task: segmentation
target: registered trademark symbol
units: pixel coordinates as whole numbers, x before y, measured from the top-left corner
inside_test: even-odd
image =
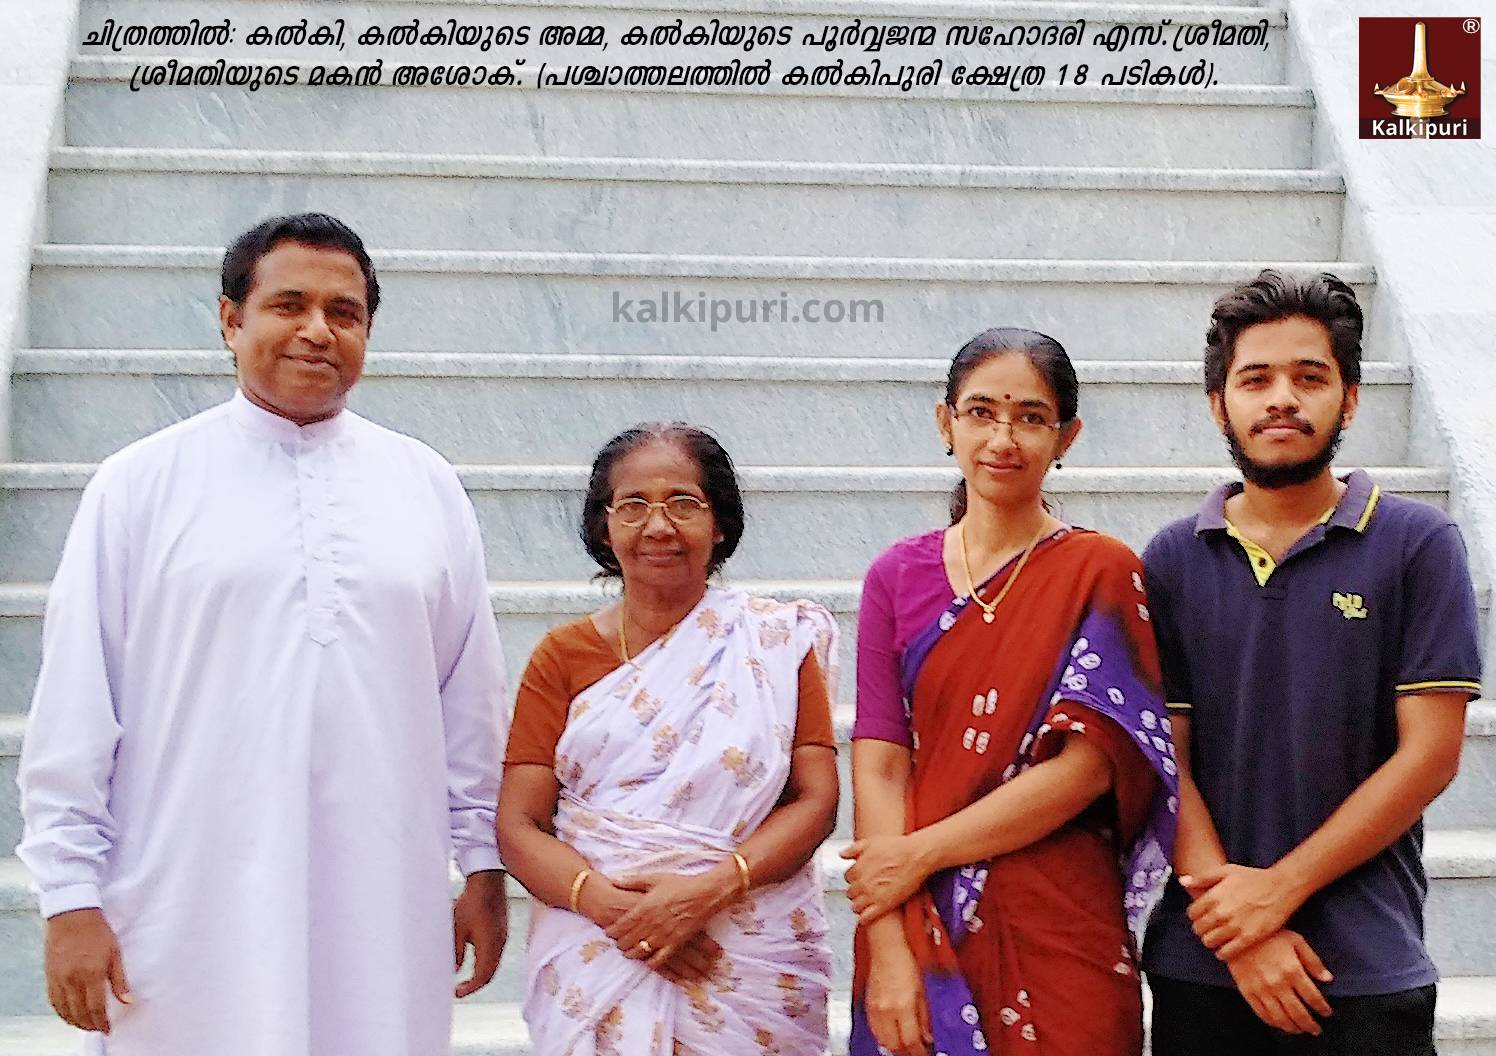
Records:
[[[1464,32],[1468,34],[1475,34],[1479,32],[1480,28],[1480,19],[1476,18],[1464,19],[1463,26]]]

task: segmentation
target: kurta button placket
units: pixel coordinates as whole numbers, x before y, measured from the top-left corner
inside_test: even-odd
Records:
[[[296,461],[298,470],[303,542],[305,560],[309,637],[320,645],[327,645],[336,639],[336,614],[334,577],[330,566],[332,548],[329,536],[331,527],[323,511],[327,503],[325,475],[319,464],[325,460],[330,445],[313,443],[314,438],[303,437],[298,447]]]

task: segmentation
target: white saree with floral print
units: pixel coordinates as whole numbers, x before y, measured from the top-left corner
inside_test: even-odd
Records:
[[[674,630],[573,699],[554,759],[559,788],[555,835],[579,851],[593,869],[613,878],[653,872],[700,873],[719,863],[756,829],[775,807],[786,784],[798,712],[799,667],[813,648],[835,696],[835,623],[825,610],[809,602],[784,603],[714,587]],[[814,858],[788,880],[756,888],[708,923],[707,932],[724,950],[712,979],[702,984],[678,985],[622,953],[594,922],[566,910],[536,905],[531,923],[524,1016],[540,1056],[706,1056],[818,1056],[828,1048],[827,1007],[831,964],[821,880]]]

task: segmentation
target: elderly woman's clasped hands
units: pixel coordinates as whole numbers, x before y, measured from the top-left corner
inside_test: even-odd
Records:
[[[710,978],[720,959],[723,949],[704,930],[708,922],[734,899],[734,888],[722,884],[710,873],[691,876],[669,873],[644,874],[611,881],[596,877],[616,892],[617,917],[604,930],[628,959],[645,960],[648,966],[676,982],[699,982]]]

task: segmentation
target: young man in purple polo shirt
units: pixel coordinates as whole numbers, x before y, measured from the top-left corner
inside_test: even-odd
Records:
[[[1422,812],[1456,775],[1467,701],[1480,693],[1475,601],[1460,534],[1447,514],[1431,506],[1385,494],[1364,471],[1337,479],[1329,465],[1357,406],[1363,314],[1349,285],[1326,273],[1303,281],[1268,270],[1214,304],[1204,372],[1212,410],[1245,481],[1211,493],[1200,513],[1161,530],[1143,554],[1181,774],[1176,874],[1149,927],[1144,960],[1153,996],[1153,1056],[1432,1055],[1436,971],[1423,944]]]

